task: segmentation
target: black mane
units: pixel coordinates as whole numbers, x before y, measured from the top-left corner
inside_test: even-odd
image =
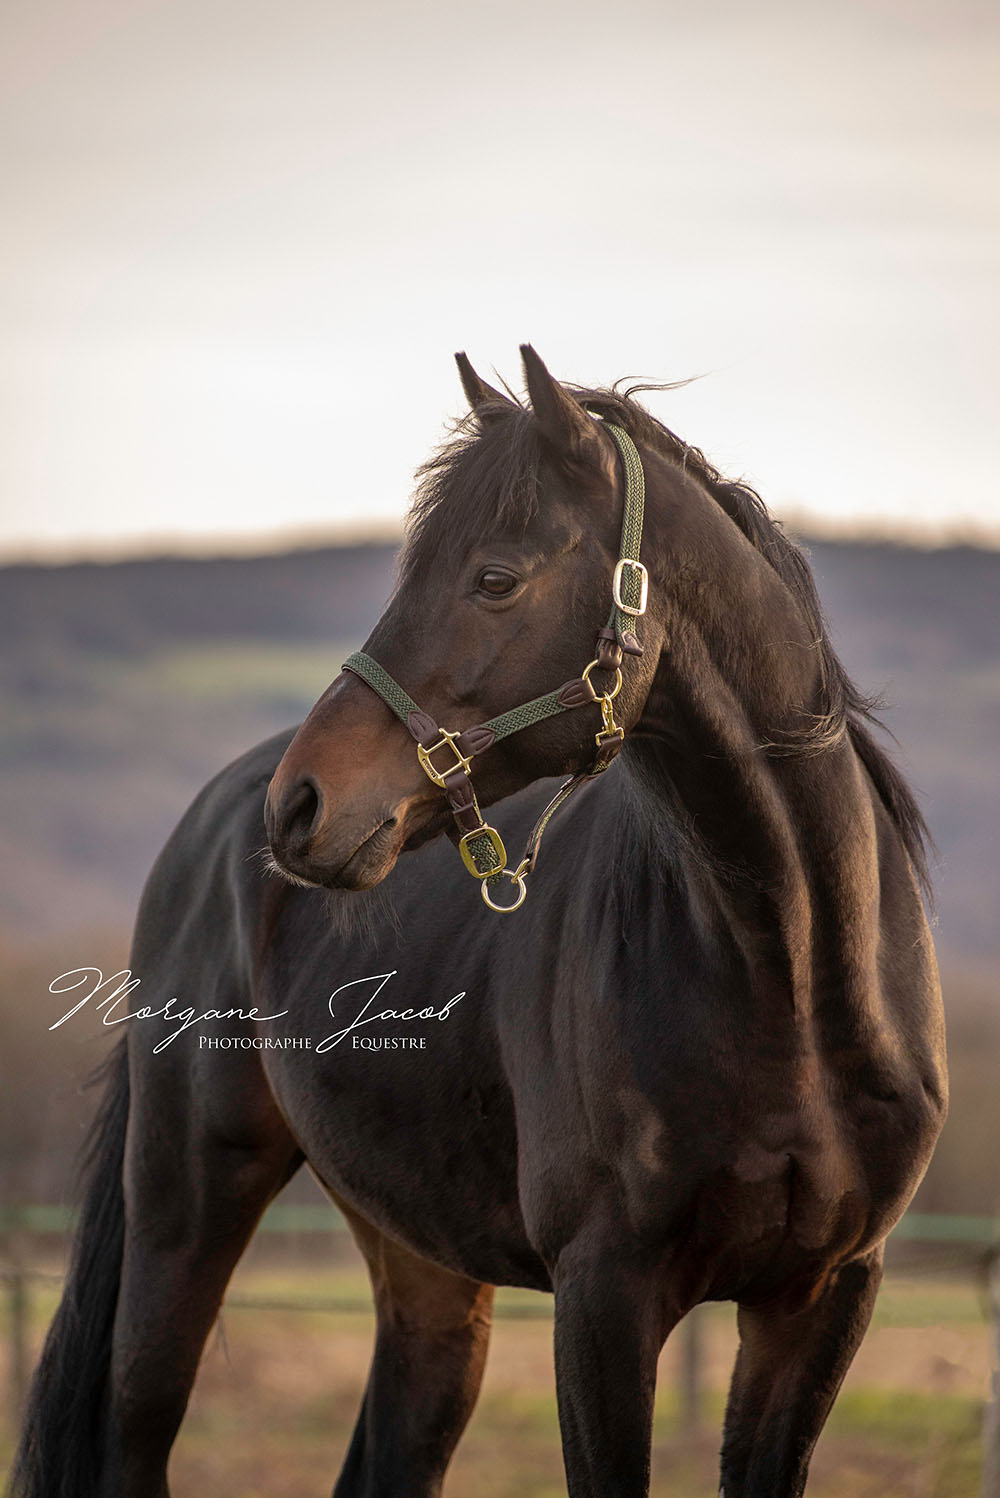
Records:
[[[695,477],[774,570],[801,607],[816,641],[823,686],[822,710],[802,733],[781,734],[765,746],[772,755],[821,753],[848,735],[900,834],[922,886],[929,889],[927,852],[930,840],[926,822],[903,775],[874,736],[880,700],[863,694],[850,678],[833,647],[807,556],[770,514],[762,498],[748,484],[723,477],[700,450],[688,444],[650,414],[634,397],[643,391],[676,388],[668,385],[641,384],[622,389],[620,383],[608,389],[565,386],[588,412],[622,426],[636,442],[650,447]],[[537,509],[541,442],[531,410],[512,401],[491,401],[480,405],[457,424],[452,435],[417,472],[418,486],[409,517],[402,566],[404,573],[424,566],[441,553],[460,554],[485,532],[498,526],[525,527]]]

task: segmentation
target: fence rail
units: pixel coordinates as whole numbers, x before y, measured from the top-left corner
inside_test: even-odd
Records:
[[[993,1215],[948,1214],[909,1212],[899,1222],[890,1236],[890,1241],[906,1241],[934,1244],[950,1243],[972,1247],[997,1244],[1000,1228]],[[257,1232],[328,1232],[347,1231],[345,1220],[334,1206],[322,1203],[291,1204],[279,1203],[270,1206],[265,1212],[258,1227]],[[18,1230],[41,1235],[66,1233],[73,1228],[76,1213],[74,1209],[60,1205],[27,1205],[15,1207],[0,1207],[0,1234]]]
[[[983,1271],[994,1361],[991,1394],[983,1418],[983,1498],[1000,1498],[1000,1224],[993,1216],[908,1213],[895,1228],[890,1239],[916,1244],[970,1248]],[[59,1284],[63,1276],[33,1268],[27,1261],[28,1239],[38,1236],[63,1236],[73,1229],[76,1212],[58,1204],[0,1208],[0,1233],[7,1241],[7,1261],[0,1266],[0,1279],[6,1286],[10,1378],[13,1409],[23,1405],[29,1373],[30,1292],[32,1284]],[[256,1231],[273,1235],[346,1234],[348,1230],[342,1215],[330,1204],[281,1204],[268,1207]],[[681,1325],[680,1397],[686,1429],[697,1429],[701,1415],[703,1376],[703,1319],[697,1307]],[[262,1296],[235,1291],[225,1297],[227,1308],[269,1311],[372,1312],[369,1298],[326,1297],[292,1298]],[[551,1316],[551,1303],[541,1298],[536,1302],[498,1303],[494,1312],[500,1319],[537,1320]]]

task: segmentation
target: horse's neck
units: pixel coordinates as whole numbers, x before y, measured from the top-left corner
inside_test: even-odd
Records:
[[[701,887],[743,958],[755,990],[803,1005],[818,997],[816,984],[865,985],[870,978],[876,946],[879,872],[875,814],[869,783],[846,734],[839,744],[815,754],[776,754],[765,749],[768,711],[781,718],[780,705],[745,701],[748,674],[738,670],[742,691],[722,669],[697,633],[664,652],[649,699],[630,747],[630,759],[652,812],[686,835],[688,876]],[[815,690],[811,666],[803,660],[800,703],[809,703]]]

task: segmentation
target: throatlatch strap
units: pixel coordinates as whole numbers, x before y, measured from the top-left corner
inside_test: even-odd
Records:
[[[626,494],[619,554],[620,561],[639,563],[640,557],[644,509],[644,472],[639,454],[630,436],[622,428],[605,421],[604,427],[614,439],[622,455],[626,478]],[[636,568],[626,567],[622,569],[619,595],[626,604],[634,608],[639,608],[642,592],[642,576]],[[614,630],[619,644],[626,645],[623,636],[627,632],[635,636],[635,616],[624,612],[614,600],[606,627]]]

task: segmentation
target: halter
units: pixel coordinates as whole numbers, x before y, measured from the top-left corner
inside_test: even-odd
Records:
[[[552,817],[579,786],[601,774],[615,758],[624,740],[624,729],[614,720],[613,703],[622,686],[621,664],[624,655],[641,656],[643,648],[634,632],[635,620],[647,611],[648,574],[640,559],[644,498],[644,476],[640,456],[630,436],[620,427],[604,421],[621,454],[627,479],[619,557],[613,576],[611,611],[606,625],[598,631],[595,655],[580,677],[485,722],[457,733],[439,727],[375,659],[363,652],[352,654],[342,666],[364,680],[402,721],[415,741],[419,763],[432,782],[442,789],[461,833],[458,848],[466,868],[479,881],[483,900],[494,911],[507,914],[519,908],[526,897],[526,876],[533,871],[543,833]],[[567,780],[545,808],[530,834],[522,860],[513,870],[506,867],[507,854],[499,832],[482,818],[470,775],[472,759],[500,740],[545,719],[592,702],[600,702],[603,728],[595,735],[597,750],[592,766]],[[613,689],[599,695],[589,680],[594,669],[616,673]],[[497,904],[490,894],[506,877],[518,891],[511,904]],[[450,754],[452,763],[433,762],[439,752]]]

